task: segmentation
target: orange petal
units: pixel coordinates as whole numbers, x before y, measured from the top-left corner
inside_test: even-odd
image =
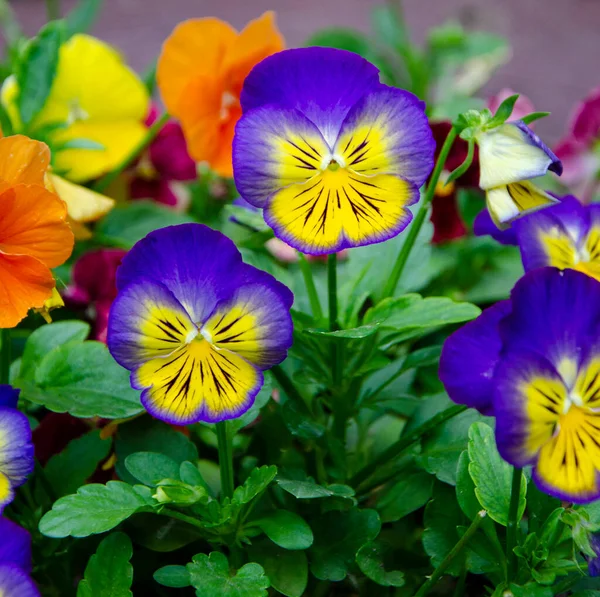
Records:
[[[19,183],[44,185],[44,176],[49,166],[50,158],[50,152],[46,144],[21,135],[0,138],[0,180],[8,187]]]
[[[65,203],[43,186],[19,184],[3,192],[0,196],[0,251],[7,254],[18,255],[28,255],[37,259],[48,267],[55,267],[65,262],[72,252],[74,241],[73,234],[66,221],[67,211]]]
[[[226,55],[223,67],[223,72],[228,83],[228,90],[239,98],[244,80],[254,66],[268,56],[282,50],[286,44],[275,24],[275,14],[271,11],[267,11],[260,17],[250,22],[236,38]]]
[[[55,286],[55,281],[48,267],[33,257],[25,255],[8,255],[0,253],[0,328],[11,328],[15,326],[26,316],[29,309],[42,307],[47,299],[52,295],[52,291]]]
[[[188,20],[178,25],[170,36],[164,43],[157,67],[157,82],[164,102],[169,112],[176,117],[180,117],[178,109],[181,98],[191,80],[198,76],[213,77],[219,77],[226,52],[236,38],[237,32],[228,24],[216,18],[205,18]]]
[[[212,169],[223,177],[233,177],[232,156],[232,146],[236,124],[242,114],[241,107],[238,105],[230,110],[229,119],[221,124],[218,149],[210,162]]]

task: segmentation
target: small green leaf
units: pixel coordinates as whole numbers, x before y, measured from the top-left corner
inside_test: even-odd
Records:
[[[62,452],[50,458],[44,469],[45,474],[54,491],[55,497],[61,497],[75,492],[95,472],[99,464],[108,456],[112,443],[112,439],[101,439],[100,430],[93,430],[79,438],[72,440]]]
[[[497,450],[493,431],[490,426],[484,423],[474,423],[469,430],[469,437],[468,452],[470,461],[469,472],[476,488],[475,493],[482,506],[493,520],[504,526],[507,526],[512,480],[512,467],[502,459]],[[519,505],[517,517],[520,521],[525,509],[526,503],[527,480],[523,474],[519,499]]]
[[[117,532],[110,535],[101,542],[95,554],[91,556],[85,571],[84,579],[78,584],[77,597],[132,597],[131,587],[133,580],[133,568],[129,561],[133,554],[132,544],[128,536],[123,533]]]
[[[287,597],[303,597],[308,583],[308,563],[306,553],[302,551],[289,551],[281,548],[267,541],[254,542],[250,550],[251,559],[262,566],[270,580],[272,588]]]
[[[187,565],[192,586],[196,589],[197,597],[217,596],[222,597],[267,597],[267,589],[270,585],[269,579],[261,565],[254,563],[250,563],[241,567],[234,576],[230,576],[229,564],[225,555],[219,552],[213,552],[209,555],[201,554],[194,556],[193,561]]]
[[[282,478],[281,477],[277,479],[277,484],[285,491],[293,495],[298,499],[314,499],[318,498],[329,497],[333,495],[332,491],[309,480],[298,480]]]
[[[54,503],[52,510],[44,515],[39,524],[40,532],[49,537],[60,538],[69,536],[82,537],[105,532],[115,527],[136,512],[150,508],[154,503],[150,496],[150,491],[141,486],[136,487],[117,481],[110,481],[105,485],[91,484],[80,487],[77,493],[61,498]]]
[[[399,481],[384,491],[377,503],[377,508],[381,517],[382,522],[394,522],[415,511],[424,506],[431,497],[432,493],[434,478],[432,475],[421,471],[414,471],[409,474],[403,474]]]
[[[529,583],[522,587],[512,584],[510,586],[510,591],[514,597],[553,597],[555,593],[551,588],[541,586],[535,583]],[[580,595],[579,597],[584,597]],[[588,596],[592,597],[592,595]]]
[[[59,50],[65,38],[65,32],[64,21],[54,21],[47,24],[42,28],[37,36],[28,42],[16,68],[16,78],[19,91],[17,102],[22,123],[27,126],[43,108],[50,93],[55,77],[58,62]]]
[[[527,125],[542,118],[544,118],[550,115],[550,112],[534,112],[532,113],[527,115],[521,118],[522,121]]]
[[[284,510],[278,510],[254,522],[274,543],[287,550],[301,550],[308,549],[313,543],[313,534],[311,529],[307,523],[298,515],[292,512]]]
[[[95,141],[89,139],[81,138],[75,138],[61,143],[53,144],[52,149],[56,152],[60,151],[76,149],[89,150],[101,151],[107,149],[103,145]]]
[[[172,588],[183,588],[191,586],[190,574],[186,567],[177,565],[168,565],[156,570],[153,577],[156,582],[164,586]]]
[[[30,380],[34,379],[36,367],[47,354],[59,347],[70,342],[77,344],[82,343],[88,336],[90,332],[90,325],[81,321],[62,321],[46,325],[40,327],[31,333],[27,340],[23,354],[20,368],[19,377]]]
[[[163,479],[179,479],[179,464],[164,454],[152,452],[136,452],[128,456],[125,460],[125,466],[130,474],[143,484],[150,486],[156,486]]]
[[[488,122],[488,126],[498,126],[504,123],[511,115],[513,111],[515,104],[519,97],[519,94],[514,94],[503,101],[498,108],[492,119]]]
[[[384,545],[380,542],[369,542],[361,547],[356,555],[356,562],[363,573],[374,582],[382,586],[387,586],[400,587],[405,584],[403,572],[399,571],[386,571],[384,564],[384,558],[386,550]]]
[[[323,425],[315,421],[313,417],[309,415],[307,410],[291,400],[284,403],[281,409],[282,416],[286,426],[292,435],[305,439],[314,439],[324,436],[326,429]]]
[[[88,418],[96,416],[110,419],[130,417],[144,410],[139,399],[139,392],[131,388],[129,381],[129,373],[115,362],[103,343],[92,341],[76,344],[69,342],[58,347],[45,355],[35,371],[35,383],[19,380],[16,385],[22,389],[24,397],[55,412],[67,412],[77,417]]]
[[[470,462],[468,453],[465,449],[459,457],[456,480],[456,494],[457,500],[462,510],[466,517],[472,520],[482,508],[475,493],[475,485],[469,473],[469,466]]]
[[[277,467],[273,465],[269,466],[264,466],[254,469],[243,485],[236,488],[233,495],[232,502],[239,505],[247,504],[266,489],[275,478],[277,474]]]
[[[320,580],[340,581],[344,579],[355,560],[357,551],[365,544],[375,539],[379,533],[381,524],[377,511],[353,509],[348,511],[337,511],[327,512],[314,522],[315,536],[315,542],[310,551],[311,571]]]
[[[66,17],[67,36],[70,37],[77,33],[85,33],[90,29],[102,6],[104,0],[80,0]]]

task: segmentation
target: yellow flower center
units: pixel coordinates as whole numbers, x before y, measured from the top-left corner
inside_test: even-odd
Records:
[[[78,98],[74,98],[69,101],[69,111],[67,119],[67,123],[69,126],[77,122],[82,121],[89,119],[89,115],[81,106]]]

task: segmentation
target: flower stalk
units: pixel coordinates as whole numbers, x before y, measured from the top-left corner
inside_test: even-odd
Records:
[[[300,269],[304,280],[313,316],[315,322],[320,322],[323,318],[323,314],[321,304],[317,292],[312,271],[310,264],[303,253],[298,253]]]
[[[221,497],[232,499],[234,490],[233,455],[232,439],[229,434],[227,421],[223,421],[215,424],[218,444],[218,452],[220,473],[221,485]]]
[[[516,577],[518,565],[517,557],[514,551],[517,544],[517,534],[519,522],[518,517],[519,501],[522,479],[522,469],[513,466],[513,470],[507,529],[506,547],[507,569],[507,583],[510,584]]]

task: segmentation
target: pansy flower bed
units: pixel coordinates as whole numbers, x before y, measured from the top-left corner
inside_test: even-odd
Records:
[[[48,21],[32,39],[25,38],[7,3],[0,2],[6,45],[0,102],[0,597],[126,597],[130,596],[317,597],[592,597],[600,594],[600,216],[598,205],[600,107],[597,88],[575,108],[563,139],[553,148],[539,138],[536,120],[550,116],[510,89],[488,98],[479,90],[510,54],[505,39],[447,24],[432,30],[422,48],[410,43],[406,25],[392,6],[375,8],[370,35],[340,28],[318,31],[303,47],[287,48],[273,11],[258,16],[240,30],[203,14],[176,25],[143,77],[132,70],[116,48],[87,32],[102,3],[84,0],[63,15],[57,0],[47,0]]]

